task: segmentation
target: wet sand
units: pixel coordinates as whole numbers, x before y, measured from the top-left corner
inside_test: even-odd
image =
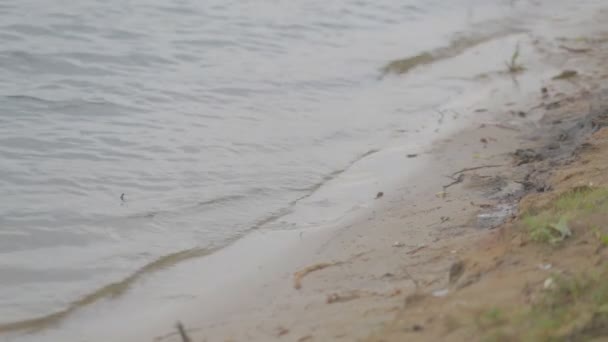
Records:
[[[296,341],[361,340],[373,335],[376,340],[400,340],[402,331],[396,332],[393,318],[402,314],[405,302],[421,292],[442,297],[461,276],[458,261],[477,246],[473,241],[491,237],[496,228],[516,215],[518,199],[530,190],[522,168],[513,167],[524,158],[534,159],[534,154],[513,159],[513,152],[546,145],[555,134],[550,118],[556,109],[588,113],[588,105],[607,74],[601,63],[606,44],[588,23],[579,29],[594,41],[589,52],[566,51],[559,45],[576,46],[581,44],[574,33],[558,44],[557,35],[543,36],[513,35],[482,44],[452,60],[435,64],[433,73],[450,70],[474,58],[497,57],[492,52],[497,45],[514,46],[517,41],[527,53],[521,58],[527,70],[514,76],[497,69],[495,73],[476,75],[480,86],[438,109],[436,128],[442,132],[431,142],[396,145],[367,156],[342,176],[350,181],[333,184],[347,194],[363,176],[372,173],[379,179],[368,195],[375,199],[371,207],[358,210],[330,227],[318,227],[301,231],[259,231],[208,257],[184,262],[170,269],[148,276],[121,298],[103,300],[48,328],[29,334],[7,335],[7,340],[158,341],[182,341],[175,322],[181,321],[192,341]],[[551,79],[562,71],[576,67],[577,76],[565,80]],[[419,329],[413,323],[407,326],[413,332]],[[582,25],[573,21],[569,26]]]

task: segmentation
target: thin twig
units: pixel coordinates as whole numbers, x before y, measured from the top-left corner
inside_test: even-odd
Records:
[[[461,183],[464,179],[464,174],[460,174],[453,182],[447,185],[444,185],[443,188],[444,191],[448,188],[456,184]]]
[[[560,45],[559,47],[567,51],[575,53],[584,53],[589,52],[592,50],[589,48],[572,48],[564,45]]]
[[[423,246],[420,246],[410,251],[406,252],[406,254],[411,255],[412,255],[423,249],[424,249],[428,246],[424,245],[421,245]]]
[[[486,168],[491,168],[505,166],[501,164],[496,164],[494,165],[485,165],[476,167],[466,168],[463,169],[453,173],[450,175],[453,177],[464,172],[481,169]]]
[[[187,334],[186,331],[181,322],[178,321],[176,325],[176,327],[181,337],[182,341],[183,342],[191,342],[191,340]]]

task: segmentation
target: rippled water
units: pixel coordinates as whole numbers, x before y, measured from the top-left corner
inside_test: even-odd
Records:
[[[382,146],[396,136],[424,129],[430,107],[458,93],[460,82],[419,83],[405,89],[401,81],[381,80],[379,70],[387,61],[448,45],[456,32],[466,32],[477,22],[509,16],[511,1],[341,0],[337,1],[121,0],[62,1],[6,0],[0,3],[0,324],[57,312],[108,284],[121,281],[163,256],[171,255],[176,259],[204,254],[222,246],[256,228],[288,229],[279,218],[290,211],[291,205],[366,153]],[[295,225],[302,227],[325,220],[312,214]],[[317,204],[330,209],[335,203]]]

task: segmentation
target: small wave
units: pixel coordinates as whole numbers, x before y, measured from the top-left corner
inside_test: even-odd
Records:
[[[306,191],[306,194],[298,198],[289,204],[296,204],[300,201],[313,195],[315,191],[319,189],[324,185],[346,171],[359,161],[375,153],[380,151],[377,149],[370,149],[370,150],[360,155],[355,158],[345,167],[341,169],[332,172],[326,175],[317,183],[305,188],[297,188],[299,189],[292,188],[287,190],[302,191],[300,192]]]
[[[298,202],[311,196],[320,188],[346,171],[359,161],[379,151],[378,149],[370,149],[370,150],[354,158],[346,167],[332,172],[326,175],[318,182],[308,187],[302,188],[287,188],[286,190],[301,192],[305,192],[305,194],[291,201],[285,206],[256,221],[250,229],[242,234],[241,237],[249,231],[260,229],[272,223],[293,212],[294,206],[298,204]],[[234,200],[238,200],[244,198],[244,196],[235,195],[233,196],[226,196],[198,203],[198,206],[203,205],[212,205]]]
[[[97,64],[103,66],[111,65],[123,67],[127,66],[130,68],[138,67],[136,68],[154,67],[171,64],[173,63],[173,61],[156,55],[140,52],[123,54],[113,54],[97,52],[71,52],[67,53],[60,53],[48,55],[50,57],[56,58],[60,60],[76,61],[84,65],[93,65]]]
[[[53,36],[53,31],[45,27],[35,25],[25,24],[11,24],[13,25],[8,25],[1,27],[6,31],[19,33],[19,34],[39,36]]]
[[[299,202],[311,196],[319,189],[326,184],[351,168],[354,164],[368,156],[378,152],[378,149],[372,149],[353,159],[346,167],[332,172],[326,175],[318,182],[306,188],[288,188],[287,190],[302,192],[306,192],[305,194],[288,203],[288,205],[269,215],[256,222],[252,229],[258,229],[276,221],[292,212],[294,207]]]
[[[216,197],[208,200],[197,202],[196,207],[206,206],[220,204],[238,200],[245,198],[245,196],[241,195],[225,195],[227,196],[222,196]]]
[[[5,95],[4,98],[8,100],[19,102],[25,102],[43,104],[52,104],[54,101],[34,96],[28,95]]]
[[[124,294],[135,282],[146,274],[158,271],[174,265],[186,260],[208,255],[219,249],[219,247],[213,248],[193,248],[177,252],[163,256],[148,264],[139,269],[127,277],[120,281],[108,284],[72,302],[64,309],[42,316],[24,320],[4,323],[0,323],[0,332],[28,331],[33,332],[46,328],[58,323],[77,310],[105,298],[114,299]]]
[[[76,98],[72,99],[50,99],[24,94],[14,94],[12,95],[4,95],[1,97],[9,101],[10,101],[32,105],[43,105],[47,108],[55,110],[63,110],[62,113],[67,114],[75,114],[82,115],[82,113],[89,113],[89,115],[100,114],[115,116],[120,116],[122,112],[118,112],[128,110],[142,112],[143,111],[135,107],[114,102],[104,99],[80,99]]]
[[[103,77],[111,74],[115,74],[115,69],[107,68],[102,68],[91,66],[83,66],[55,56],[46,54],[20,50],[5,50],[0,55],[0,62],[4,65],[11,65],[10,70],[19,74],[26,73],[29,75],[60,75],[70,77],[74,75],[96,77]]]

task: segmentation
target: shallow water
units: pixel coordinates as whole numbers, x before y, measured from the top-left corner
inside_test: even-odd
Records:
[[[459,0],[455,1],[365,1],[357,0],[289,2],[205,1],[52,1],[14,0],[0,3],[0,302],[0,324],[42,316],[85,303],[109,283],[126,287],[141,274],[195,256],[206,255],[255,229],[291,229],[326,223],[374,197],[375,193],[343,197],[339,203],[325,200],[312,203],[294,220],[280,219],[293,211],[294,205],[354,163],[395,139],[421,138],[435,120],[433,108],[466,89],[468,80],[419,78],[415,83],[381,77],[380,69],[391,60],[427,52],[453,57],[469,45],[516,29],[513,19],[525,11],[508,1]]]

